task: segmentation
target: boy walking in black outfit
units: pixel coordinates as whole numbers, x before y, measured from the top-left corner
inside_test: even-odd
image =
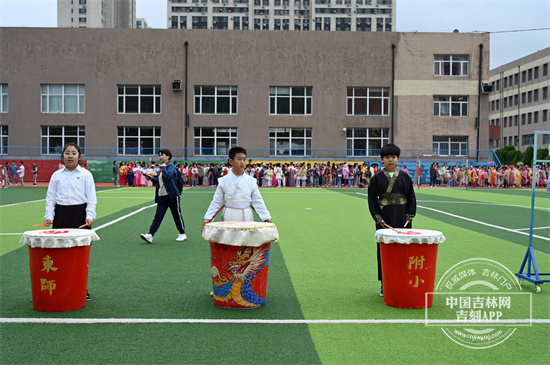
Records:
[[[394,144],[387,144],[381,148],[380,154],[383,168],[372,177],[368,189],[368,202],[371,215],[375,221],[376,225],[376,229],[392,228],[412,228],[412,220],[416,213],[416,200],[412,181],[409,175],[400,171],[397,167],[397,162],[399,161],[400,151],[399,147]],[[378,279],[381,283],[381,287],[380,296],[383,296],[382,269],[381,266],[380,247],[380,243],[377,243]]]
[[[180,196],[183,189],[183,179],[180,172],[170,161],[172,157],[171,151],[167,149],[161,149],[159,152],[159,159],[161,163],[159,177],[152,177],[145,175],[147,179],[151,179],[156,187],[155,196],[155,201],[157,205],[155,216],[153,221],[147,234],[141,234],[140,237],[148,243],[152,243],[154,235],[158,230],[166,212],[170,208],[174,221],[179,232],[176,241],[182,241],[186,240],[185,227],[183,218],[181,213],[180,202]]]

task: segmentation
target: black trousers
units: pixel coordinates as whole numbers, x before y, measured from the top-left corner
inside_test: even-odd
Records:
[[[174,221],[178,230],[180,234],[185,234],[185,227],[183,218],[181,213],[180,204],[180,196],[178,195],[176,199],[172,199],[168,196],[159,196],[159,202],[158,200],[155,216],[149,230],[149,234],[154,235],[158,230],[166,212],[170,208]]]
[[[72,205],[68,206],[56,204],[54,209],[55,214],[53,223],[52,227],[55,229],[64,228],[78,228],[86,223],[86,213],[87,203],[77,205]],[[85,229],[90,229],[92,228],[86,225]]]

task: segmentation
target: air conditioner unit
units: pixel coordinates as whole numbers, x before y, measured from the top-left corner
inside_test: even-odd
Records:
[[[182,80],[174,80],[172,84],[173,88],[173,91],[182,91]]]
[[[481,94],[489,94],[493,91],[493,87],[491,83],[484,83],[482,82],[480,86],[480,90]]]

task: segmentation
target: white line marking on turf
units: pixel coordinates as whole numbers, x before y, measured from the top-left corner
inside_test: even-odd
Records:
[[[546,226],[548,227],[534,227],[533,230],[542,229],[549,229],[550,227],[550,226]],[[523,228],[519,229],[516,230],[520,231],[524,231],[522,230],[528,231],[531,229],[529,228]]]
[[[510,232],[517,233],[523,235],[529,236],[529,233],[525,232],[522,232],[515,229],[512,229],[491,224],[483,222],[477,220],[464,217],[453,214],[439,210],[418,205],[417,207],[429,210],[456,218],[468,221],[486,226],[499,229]],[[535,235],[533,235],[533,237],[548,241],[550,241],[550,237],[546,237]]]
[[[437,320],[415,319],[342,319],[338,320],[321,319],[317,320],[295,319],[176,319],[120,318],[92,318],[88,319],[82,318],[0,318],[0,323],[16,323],[20,324],[29,323],[56,324],[148,324],[152,323],[183,324],[194,324],[198,323],[205,324],[424,324],[428,323],[433,324],[456,324],[456,320]],[[507,319],[509,320],[487,321],[483,321],[484,324],[501,324],[534,323],[543,324],[550,323],[550,319]]]
[[[121,217],[109,222],[102,225],[96,228],[93,228],[93,230],[98,230],[109,226],[118,222],[134,215],[146,209],[156,206],[156,204],[155,204],[144,207],[143,207],[131,213]]]
[[[14,206],[31,203],[41,202],[47,200],[45,199],[39,199],[41,200],[28,201],[16,203],[3,205],[0,205],[0,208]],[[109,190],[104,190],[96,192],[96,194],[114,190],[120,190],[118,189],[111,189]]]
[[[439,210],[432,208],[417,205],[417,207],[433,211],[442,214],[472,222],[490,227],[499,229],[520,234],[524,235],[529,236],[529,233],[523,232],[519,229],[512,229],[494,225],[476,220],[464,217],[450,213]],[[545,240],[550,241],[550,238],[542,236],[537,235],[533,235],[533,237]],[[544,229],[550,227],[540,227],[535,229]],[[367,194],[361,193],[356,193],[358,194],[367,196]],[[488,203],[481,203],[484,204],[490,204]],[[499,204],[494,204],[497,205]]]

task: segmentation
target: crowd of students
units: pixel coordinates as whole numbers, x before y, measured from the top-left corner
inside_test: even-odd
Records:
[[[368,187],[371,178],[380,168],[379,164],[355,163],[311,163],[307,162],[269,163],[255,163],[249,161],[245,169],[245,173],[255,178],[259,187],[331,187],[335,188],[350,187]],[[429,177],[429,187],[486,187],[490,188],[525,187],[531,187],[533,172],[529,165],[491,166],[469,166],[440,164],[435,162],[430,166]],[[227,163],[219,164],[184,163],[180,164],[175,163],[184,180],[184,186],[193,187],[214,187],[218,185],[218,179],[228,174],[230,167]],[[126,186],[152,186],[151,181],[144,177],[158,175],[159,164],[150,159],[149,163],[143,162],[122,162],[115,167],[118,175],[115,179],[115,185]],[[550,175],[550,163],[537,167],[537,186],[546,186],[547,180]],[[414,180],[418,188],[422,185],[422,180],[417,178],[421,175],[422,169],[417,165]],[[403,165],[401,170],[409,175],[407,166]]]
[[[369,166],[365,163],[310,163],[306,162],[272,163],[254,163],[250,160],[245,169],[246,174],[255,178],[259,187],[367,187],[371,178],[379,169],[379,165],[374,163]],[[204,186],[214,187],[218,185],[218,179],[228,174],[230,168],[229,164],[209,164],[191,163],[175,164],[182,175],[185,186],[193,187]],[[146,179],[145,175],[155,176],[158,172],[159,166],[153,159],[148,162],[123,162],[113,167],[116,186],[150,186],[150,181]]]
[[[532,186],[533,174],[532,166],[520,164],[516,165],[486,166],[447,166],[447,164],[440,165],[434,162],[430,167],[430,187],[446,186],[447,187],[469,187],[492,188],[523,188]],[[548,178],[550,174],[550,163],[543,165],[537,165],[537,176],[536,186],[543,187],[547,185]]]

